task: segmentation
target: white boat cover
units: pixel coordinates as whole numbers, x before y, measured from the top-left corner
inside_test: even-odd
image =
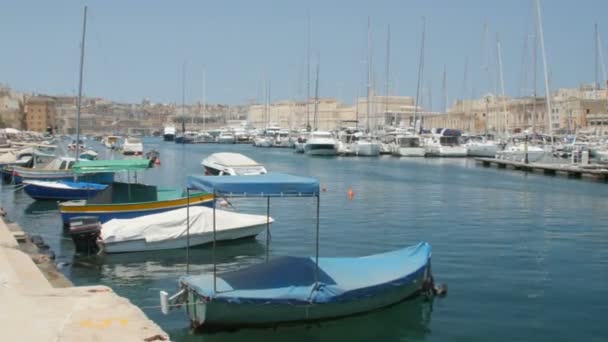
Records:
[[[144,239],[147,243],[176,239],[187,236],[187,207],[174,210],[130,219],[113,219],[103,224],[101,231],[101,238],[106,243]],[[266,215],[259,215],[245,214],[216,209],[216,231],[235,229],[265,224],[267,220]],[[190,235],[213,233],[213,209],[208,207],[200,206],[189,207],[190,227]],[[275,221],[271,217],[269,222]]]

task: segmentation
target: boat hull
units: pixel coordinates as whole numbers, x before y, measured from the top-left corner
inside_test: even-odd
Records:
[[[426,154],[426,149],[423,147],[400,147],[395,149],[394,155],[396,156],[403,157],[424,157]]]
[[[159,213],[185,207],[189,204],[191,206],[199,205],[212,206],[214,202],[212,194],[191,195],[189,202],[186,197],[172,200],[138,203],[110,204],[80,204],[72,205],[68,202],[59,204],[59,208],[64,226],[69,224],[70,219],[79,216],[90,216],[97,217],[102,224],[112,219],[118,218],[123,219],[133,218],[151,214]]]
[[[305,153],[310,155],[327,156],[332,156],[337,154],[337,149],[335,144],[306,144],[305,147]]]
[[[58,171],[50,170],[42,170],[14,167],[12,170],[12,181],[16,184],[20,184],[24,180],[34,180],[57,181],[61,180],[66,181],[74,180],[76,176],[71,170],[62,170]],[[88,174],[83,176],[79,176],[78,179],[94,183],[111,183],[114,179],[114,173],[99,173],[97,174]]]
[[[467,149],[462,146],[432,146],[427,149],[427,156],[438,157],[447,157],[451,158],[462,157],[467,157]]]
[[[24,188],[25,193],[36,200],[53,200],[60,201],[75,200],[86,199],[94,197],[104,189],[66,189],[50,188],[33,184],[27,184]]]
[[[163,140],[166,141],[174,141],[175,137],[175,134],[164,134],[163,136]]]
[[[326,303],[314,303],[307,301],[296,303],[272,303],[244,302],[219,300],[215,298],[211,301],[207,301],[194,291],[186,291],[187,298],[185,308],[187,314],[193,326],[198,327],[203,325],[207,328],[224,329],[237,327],[274,326],[281,324],[337,319],[349,316],[356,315],[384,308],[416,296],[422,291],[422,287],[430,273],[430,263],[409,275],[408,283],[398,286],[388,284],[376,295],[350,300]]]
[[[105,243],[102,244],[104,253],[119,253],[160,250],[186,248],[188,244],[187,237],[183,237],[176,239],[148,243],[143,239]],[[216,241],[229,241],[255,237],[266,228],[266,224],[252,226],[225,230],[218,230],[216,233]],[[190,247],[201,245],[209,244],[213,242],[213,232],[206,232],[208,233],[190,235],[189,240]]]
[[[494,158],[497,152],[497,146],[495,145],[473,145],[467,147],[467,155],[471,157],[481,157]]]
[[[373,143],[356,143],[352,145],[352,150],[355,155],[360,156],[378,156],[380,153],[380,148],[379,144]]]

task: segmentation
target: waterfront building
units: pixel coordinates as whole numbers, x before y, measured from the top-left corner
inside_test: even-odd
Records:
[[[25,115],[26,131],[45,132],[49,126],[52,130],[56,130],[56,116],[55,99],[48,96],[34,96],[26,99],[25,108]]]

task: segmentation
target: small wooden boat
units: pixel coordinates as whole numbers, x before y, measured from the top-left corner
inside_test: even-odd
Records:
[[[48,180],[53,181],[64,180],[68,181],[73,179],[76,175],[73,169],[77,159],[69,157],[59,157],[52,160],[48,163],[36,165],[30,168],[16,166],[12,167],[12,174],[14,183],[18,184],[25,180]],[[113,181],[113,173],[101,173],[89,173],[83,176],[83,180],[96,183],[109,183]],[[79,160],[81,161],[88,162],[87,160]]]
[[[93,183],[85,182],[57,181],[23,180],[25,193],[36,200],[52,200],[61,201],[87,199],[94,197],[100,192],[106,189],[109,185]]]
[[[165,291],[160,291],[161,311],[166,314],[170,308],[180,305],[184,307],[192,326],[210,328],[240,328],[250,326],[274,326],[278,324],[333,319],[368,312],[389,306],[426,291],[430,293],[435,289],[431,272],[431,246],[423,241],[417,245],[370,256],[350,258],[319,258],[319,223],[320,193],[318,180],[281,174],[266,174],[254,176],[213,177],[209,176],[189,176],[187,182],[188,189],[203,190],[218,196],[245,197],[266,197],[270,206],[270,197],[316,197],[317,211],[316,252],[314,257],[278,257],[265,262],[233,271],[218,272],[214,259],[213,272],[184,276],[179,279],[179,291],[170,297]],[[267,232],[267,248],[270,240]]]
[[[105,189],[92,198],[84,200],[61,202],[59,208],[64,226],[68,226],[71,218],[83,216],[95,216],[103,223],[115,218],[132,218],[185,207],[188,203],[192,205],[212,205],[213,196],[205,192],[192,192],[188,197],[183,189],[161,188],[156,186],[134,183],[113,182]],[[123,160],[102,160],[77,163],[73,168],[78,175],[85,175],[91,173],[99,173],[134,172],[149,169],[150,163],[147,159],[127,159]]]

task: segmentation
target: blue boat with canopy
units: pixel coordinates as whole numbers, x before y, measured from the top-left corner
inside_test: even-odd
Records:
[[[187,180],[187,190],[203,190],[213,194],[214,199],[222,197],[259,197],[267,199],[267,215],[270,211],[270,198],[305,197],[316,199],[316,251],[314,257],[301,257],[285,256],[271,258],[267,256],[265,262],[233,271],[219,272],[215,258],[216,240],[213,241],[213,272],[195,275],[189,274],[189,249],[186,249],[186,275],[178,279],[179,291],[171,296],[165,291],[160,292],[161,310],[166,314],[171,308],[180,306],[184,307],[193,327],[203,327],[207,329],[223,329],[256,326],[275,326],[279,324],[335,319],[381,309],[424,292],[432,294],[435,288],[431,271],[431,246],[425,242],[401,249],[379,254],[360,257],[319,257],[319,219],[320,203],[319,180],[312,178],[270,173],[265,175],[224,177],[202,176],[190,176]],[[267,231],[266,237],[267,251],[270,237]],[[216,225],[214,216],[214,234]]]

